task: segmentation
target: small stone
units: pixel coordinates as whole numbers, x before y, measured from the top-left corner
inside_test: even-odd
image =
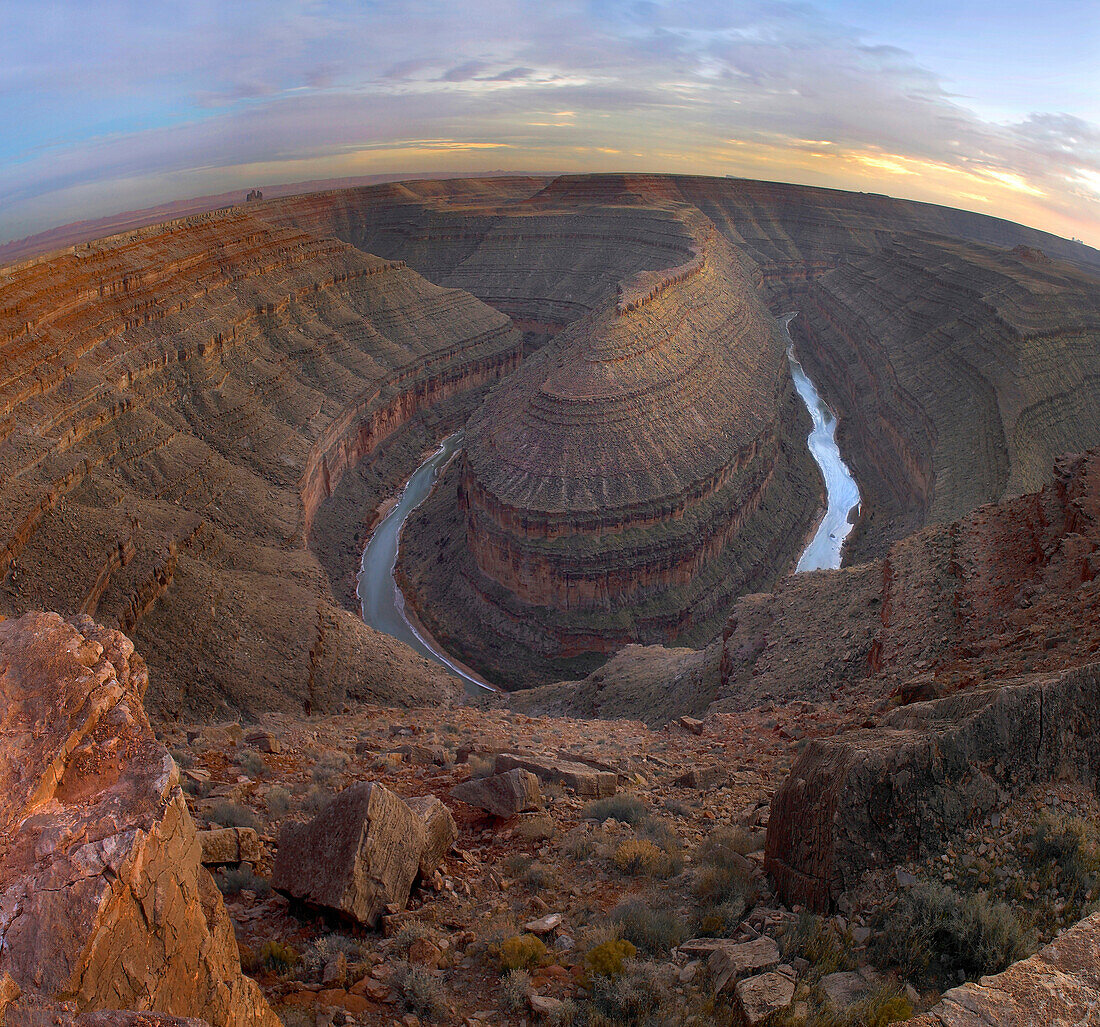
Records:
[[[563,916],[558,913],[553,913],[536,920],[531,921],[524,924],[524,930],[529,933],[536,935],[544,935],[550,933],[562,923]]]

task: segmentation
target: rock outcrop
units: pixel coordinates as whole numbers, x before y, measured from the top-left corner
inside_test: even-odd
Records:
[[[145,665],[125,636],[80,616],[69,624],[55,614],[31,613],[0,624],[0,847],[0,989],[7,998],[7,1025],[53,1022],[55,1012],[89,1024],[101,1022],[90,1014],[103,1010],[155,1011],[148,1019],[197,1017],[215,1027],[280,1027],[254,982],[242,975],[235,938],[220,893],[200,863],[200,844],[181,791],[176,766],[150,728],[141,700],[149,681]],[[111,1013],[108,1023],[138,1024],[145,1015]]]
[[[155,669],[151,706],[166,714],[210,717],[272,709],[320,711],[349,699],[399,701],[445,699],[454,692],[449,677],[342,609],[314,552],[317,512],[351,469],[374,456],[397,433],[446,404],[455,411],[520,362],[522,339],[505,316],[466,294],[430,284],[399,261],[376,258],[345,243],[261,221],[255,204],[127,233],[0,271],[0,614],[42,607],[85,612],[132,634]]]
[[[344,790],[310,822],[289,824],[280,831],[272,885],[293,899],[345,917],[369,927],[375,927],[388,907],[404,908],[418,872],[425,847],[425,829],[419,814],[381,784],[363,781]]]
[[[1001,794],[1060,776],[1095,784],[1100,773],[1100,743],[1092,728],[1100,714],[1100,663],[1054,675],[998,683],[934,701],[907,706],[886,716],[880,727],[809,742],[796,762],[787,781],[773,798],[766,845],[766,865],[785,899],[825,910],[866,873],[941,851],[964,828],[995,810]]]
[[[1100,998],[1100,914],[1093,914],[1059,936],[1033,956],[1013,964],[1004,972],[946,991],[939,1003],[926,1013],[906,1022],[912,1027],[1018,1027],[1040,1024],[1050,1027],[1075,1027],[1096,1023]]]

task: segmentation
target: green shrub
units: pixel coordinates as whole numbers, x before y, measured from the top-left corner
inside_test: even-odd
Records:
[[[190,752],[176,748],[171,750],[171,754],[178,767],[182,770],[190,769],[193,766],[195,761],[194,757]]]
[[[593,801],[586,804],[582,812],[583,817],[597,820],[601,822],[611,819],[632,825],[637,825],[647,820],[650,815],[645,803],[638,797],[626,793]]]
[[[538,815],[522,819],[517,825],[514,832],[518,839],[531,842],[548,840],[553,836],[555,829],[554,821],[550,817],[543,815]]]
[[[821,917],[804,911],[793,930],[788,930],[781,939],[781,950],[784,961],[789,963],[796,958],[804,958],[811,964],[806,976],[812,983],[822,977],[835,972],[854,969],[855,963],[852,957],[850,938],[846,935],[842,936]]]
[[[619,938],[612,938],[590,949],[585,956],[585,964],[590,976],[614,977],[622,973],[625,962],[634,958],[637,954],[637,948],[627,940]]]
[[[531,970],[538,967],[546,958],[547,952],[544,943],[536,936],[529,934],[505,939],[500,946],[500,963],[503,970],[507,971],[519,969]]]
[[[291,946],[270,939],[262,945],[259,955],[260,964],[269,971],[280,974],[287,972],[299,964],[301,958],[298,952]]]
[[[1036,824],[1028,841],[1032,862],[1049,885],[1053,885],[1077,909],[1095,895],[1097,887],[1097,873],[1100,867],[1096,846],[1088,836],[1084,824],[1074,820],[1059,821],[1045,815]]]
[[[741,863],[734,856],[744,856],[761,848],[762,840],[758,835],[739,827],[720,827],[711,831],[698,847],[695,854],[696,863],[720,867],[724,867]]]
[[[536,862],[532,862],[523,873],[521,878],[525,885],[533,892],[538,892],[546,889],[553,885],[557,879],[552,869],[544,864]]]
[[[949,985],[957,982],[960,973],[966,980],[1000,972],[1012,962],[1026,955],[1034,943],[1031,933],[1017,920],[1009,906],[989,901],[984,895],[959,893],[939,883],[922,883],[903,893],[878,935],[880,957],[911,979]]]
[[[262,826],[255,814],[245,806],[224,800],[213,804],[209,813],[209,820],[224,827],[239,827],[259,830]]]
[[[666,952],[686,938],[686,927],[682,920],[674,911],[667,909],[656,909],[641,900],[632,900],[618,906],[612,913],[612,921],[618,925],[622,937],[647,954],[655,956]]]

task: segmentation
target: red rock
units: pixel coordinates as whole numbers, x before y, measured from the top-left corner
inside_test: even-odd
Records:
[[[537,776],[519,768],[484,778],[474,778],[455,786],[450,793],[452,797],[481,808],[494,815],[504,818],[541,807],[541,795]]]
[[[79,616],[71,625],[54,614],[35,613],[0,623],[0,707],[5,711],[0,736],[0,973],[23,991],[8,1007],[9,1024],[63,998],[80,1014],[108,1007],[153,1007],[170,1016],[200,1016],[215,1027],[280,1027],[254,981],[241,974],[237,945],[220,893],[200,863],[200,845],[181,790],[177,768],[151,730],[141,702],[148,681],[145,666],[126,637]]]
[[[442,863],[443,859],[458,837],[458,829],[453,817],[447,807],[434,795],[426,795],[409,798],[405,800],[409,807],[419,818],[424,831],[424,842],[418,865],[419,876],[423,879],[428,879]]]

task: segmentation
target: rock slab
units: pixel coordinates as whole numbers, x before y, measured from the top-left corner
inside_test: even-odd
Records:
[[[424,833],[424,842],[418,865],[419,876],[423,879],[429,878],[442,863],[445,856],[457,839],[458,831],[454,818],[446,806],[434,794],[405,799],[407,804],[420,820]]]
[[[494,767],[496,773],[501,774],[519,768],[535,774],[541,782],[558,784],[582,796],[598,798],[614,796],[617,785],[617,774],[611,771],[600,770],[578,761],[567,760],[541,755],[502,753],[496,756]]]
[[[387,906],[404,907],[417,874],[425,844],[425,834],[421,819],[404,800],[376,782],[362,782],[345,789],[313,820],[304,824],[288,824],[280,831],[272,884],[278,891],[309,905],[336,913],[370,927],[376,926]]]
[[[523,769],[518,768],[484,778],[474,778],[455,786],[450,793],[452,797],[482,809],[500,818],[508,818],[524,812],[541,808],[542,802],[538,779],[535,774]]]

